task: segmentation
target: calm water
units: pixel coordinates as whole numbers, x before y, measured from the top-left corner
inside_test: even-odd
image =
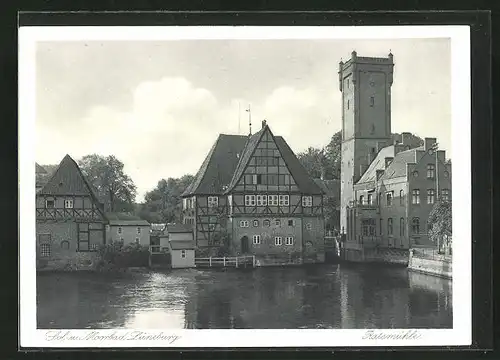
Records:
[[[409,272],[405,269],[338,265],[316,265],[311,267],[263,268],[252,270],[204,271],[196,269],[114,275],[92,274],[41,274],[37,276],[38,328],[147,328],[151,329],[168,328],[397,328],[452,328],[452,296],[451,281]]]

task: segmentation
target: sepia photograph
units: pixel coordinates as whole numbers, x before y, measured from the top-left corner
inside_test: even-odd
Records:
[[[20,83],[20,139],[21,188],[25,187],[21,236],[21,320],[25,319],[24,343],[45,346],[272,346],[273,342],[287,346],[373,345],[394,342],[404,345],[471,344],[470,200],[470,96],[468,27],[397,27],[338,28],[194,27],[188,30],[174,27],[112,29],[108,28],[25,28],[20,31]],[[207,330],[201,340],[197,330]]]

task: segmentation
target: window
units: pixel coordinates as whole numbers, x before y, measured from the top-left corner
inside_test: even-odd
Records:
[[[412,204],[420,204],[420,191],[419,189],[416,189],[412,190]]]
[[[380,191],[378,194],[378,204],[381,205],[382,205],[382,194]]]
[[[293,219],[289,219],[288,222],[288,226],[294,226],[295,224],[294,220]]]
[[[360,205],[364,205],[364,197],[362,194],[359,198],[359,201]]]
[[[218,197],[216,196],[209,196],[208,199],[208,206],[211,207],[217,207],[218,205]]]
[[[51,253],[51,251],[50,244],[47,244],[45,243],[40,245],[40,251],[41,257],[50,257]]]
[[[282,206],[288,206],[289,204],[289,195],[279,195],[279,205]]]
[[[254,227],[258,227],[259,225],[259,221],[257,220],[253,220],[253,225]]]
[[[255,185],[259,185],[262,184],[262,175],[260,174],[255,174],[253,175],[253,179],[252,183]]]
[[[68,199],[64,201],[64,207],[67,209],[72,209],[73,207],[73,201],[72,199]]]
[[[393,220],[392,218],[388,218],[387,223],[387,234],[389,235],[393,235]]]
[[[379,224],[379,228],[380,226],[379,230],[379,234],[382,235],[383,233],[383,219],[380,219]]]
[[[399,195],[400,201],[400,205],[403,206],[404,206],[405,202],[404,201],[404,191],[402,190],[401,189]]]
[[[403,217],[401,217],[400,220],[400,236],[404,236],[405,234],[405,221]]]
[[[420,232],[420,221],[418,217],[412,219],[412,233],[415,234],[419,234]]]
[[[55,204],[54,200],[46,200],[46,208],[54,208],[54,202]]]
[[[435,165],[433,164],[428,164],[427,167],[427,178],[430,179],[434,179],[435,175]]]
[[[275,245],[277,246],[281,246],[282,244],[282,237],[278,236],[276,237],[275,238]]]
[[[449,191],[448,189],[444,189],[442,190],[441,191],[441,199],[444,201],[449,201]]]
[[[289,236],[287,238],[286,236],[285,243],[287,245],[293,245],[293,237]]]
[[[267,195],[257,195],[257,206],[266,206],[267,204]]]
[[[118,234],[122,234],[122,227],[118,227],[117,230],[117,232]]]
[[[270,225],[270,221],[269,219],[265,219],[263,222],[263,226],[265,227],[269,227]]]
[[[256,204],[256,199],[255,195],[245,195],[245,206],[255,206]]]
[[[368,236],[368,235],[372,236],[375,235],[375,225],[376,227],[375,219],[362,219],[362,228],[363,236]]]
[[[63,241],[62,241],[60,245],[62,249],[67,249],[65,250],[69,249],[70,245],[69,241],[65,241],[67,240]]]
[[[137,234],[141,234],[141,227],[137,227]]]
[[[240,223],[240,227],[249,227],[249,222],[246,220],[241,220]]]
[[[428,189],[427,192],[427,204],[434,204],[435,200],[435,190],[433,189]]]
[[[313,229],[312,228],[312,224],[311,223],[307,223],[306,225],[306,229],[309,230]]]
[[[281,222],[280,219],[275,219],[275,225],[277,226],[281,226]]]
[[[186,250],[181,250],[181,258],[186,258]]]
[[[368,194],[367,203],[369,205],[373,205],[373,203],[372,194]]]
[[[312,207],[312,196],[303,196],[302,199],[302,206],[305,207]]]
[[[268,198],[268,205],[271,206],[278,206],[278,195],[269,195]]]
[[[253,235],[253,244],[257,245],[260,244],[261,244],[261,236],[259,235]]]
[[[386,205],[388,206],[392,206],[392,204],[393,192],[387,192],[386,195]]]
[[[351,108],[350,107],[350,100],[347,100],[347,109]]]
[[[348,78],[347,81],[347,88],[349,88],[350,82]]]
[[[370,107],[373,107],[374,105],[374,97],[372,97],[374,96],[370,97]]]
[[[140,244],[140,238],[136,237],[135,239],[135,243],[138,244]]]

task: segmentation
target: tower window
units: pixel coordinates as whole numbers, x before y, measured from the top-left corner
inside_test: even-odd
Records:
[[[435,200],[435,190],[433,189],[428,189],[427,192],[427,203],[430,204],[434,204]]]
[[[428,164],[427,167],[427,178],[430,179],[434,179],[435,175],[435,168],[434,164]]]
[[[374,97],[372,97],[374,96],[370,97],[370,106],[373,107],[374,105]]]
[[[351,108],[350,107],[350,100],[347,100],[347,109]]]

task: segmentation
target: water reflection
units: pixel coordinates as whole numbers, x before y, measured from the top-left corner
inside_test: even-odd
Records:
[[[269,328],[452,328],[452,296],[451,281],[414,273],[408,273],[406,269],[360,266],[352,267],[341,265],[316,266],[307,267],[265,268],[254,270],[202,271],[193,269],[164,272],[125,274],[120,276],[84,274],[44,274],[38,276],[38,328],[186,328],[191,329],[214,328]]]

